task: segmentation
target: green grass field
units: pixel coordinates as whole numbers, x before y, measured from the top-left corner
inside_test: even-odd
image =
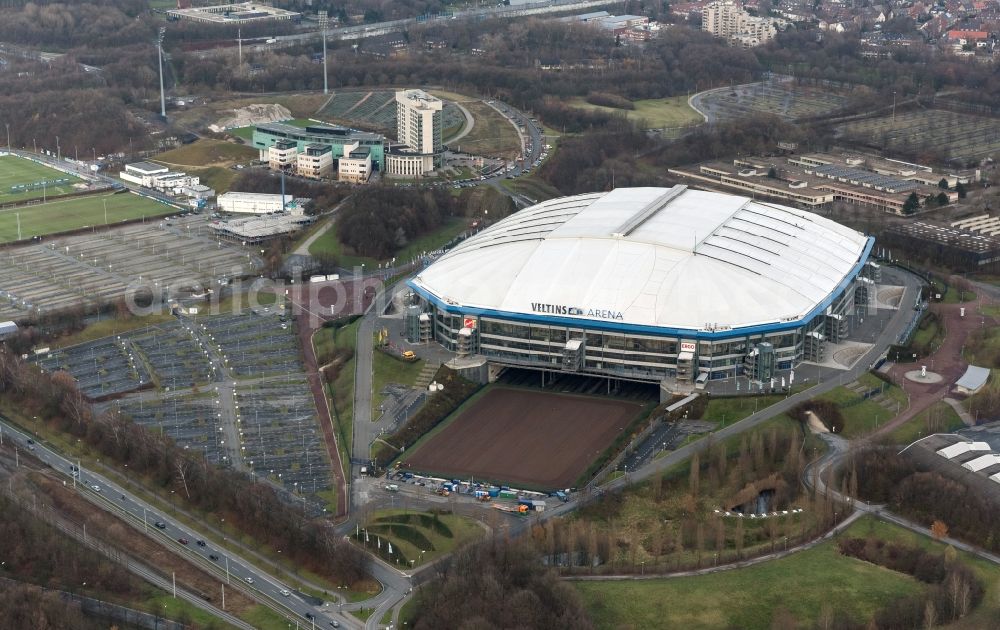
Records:
[[[568,102],[569,106],[585,109],[604,112],[611,114],[625,115],[633,121],[643,121],[645,128],[667,128],[687,126],[701,123],[703,119],[698,113],[689,106],[685,96],[679,96],[661,99],[634,100],[635,110],[628,110],[589,104],[584,97],[571,98]]]
[[[440,248],[467,229],[467,220],[460,218],[451,218],[441,228],[410,241],[410,243],[394,255],[400,262],[407,262],[413,257],[425,251],[433,251]],[[375,259],[351,254],[346,251],[337,234],[336,224],[313,242],[309,249],[311,255],[328,254],[335,256],[340,266],[346,268],[352,268],[364,264],[369,270],[379,264]]]
[[[895,598],[918,592],[924,586],[909,576],[839,554],[833,541],[827,541],[812,549],[778,560],[751,567],[702,576],[664,580],[575,582],[574,586],[580,592],[597,628],[675,627],[689,629],[741,628],[746,630],[772,628],[773,610],[779,606],[786,608],[800,623],[799,627],[812,627],[826,609],[847,611],[863,623],[876,610]],[[1000,605],[1000,567],[959,551],[956,558],[971,568],[983,582],[985,594],[982,604],[966,617],[947,627],[966,629],[994,627]],[[866,517],[851,525],[841,536],[873,537],[943,553],[946,545],[894,525]]]
[[[838,387],[818,397],[833,402],[841,407],[841,412],[844,418],[844,427],[841,433],[844,437],[853,438],[870,433],[896,416],[896,406],[888,409],[869,399],[857,402],[861,398],[861,394],[845,387]],[[892,393],[892,388],[888,388],[886,394],[896,402],[894,395],[903,394],[896,388],[898,394]],[[899,400],[899,410],[906,409],[905,394],[904,398]]]
[[[811,627],[824,608],[849,612],[860,621],[866,620],[876,610],[891,600],[921,591],[924,587],[913,578],[840,554],[834,542],[827,541],[812,549],[781,559],[746,568],[700,576],[663,580],[574,582],[597,628],[674,628],[697,629],[740,628],[745,630],[770,628],[773,612],[778,606],[788,609],[795,618]],[[860,521],[847,530],[852,536],[864,536],[872,525],[883,525],[870,521]],[[878,527],[884,537],[904,537],[909,533],[894,526]]]
[[[131,219],[150,218],[179,212],[176,208],[130,193],[108,194],[64,199],[40,205],[14,209],[0,210],[0,242],[10,242],[18,239],[18,214],[20,218],[20,230],[22,239],[77,229],[87,226],[105,225],[105,201],[107,210],[107,223],[112,224]]]
[[[891,443],[902,445],[909,444],[918,439],[932,433],[943,432],[950,432],[965,427],[964,423],[955,411],[947,403],[939,401],[902,425],[893,430],[888,437]]]
[[[74,191],[72,184],[82,182],[80,178],[26,159],[11,155],[0,156],[0,205],[14,202],[27,200],[66,194]],[[50,181],[59,179],[70,179],[68,183],[38,189],[12,193],[11,186],[18,184],[28,184],[43,181]]]

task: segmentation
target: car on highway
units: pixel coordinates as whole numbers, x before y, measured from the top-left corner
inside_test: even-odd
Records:
[[[314,621],[316,616],[309,612],[306,612],[305,614],[305,618],[311,621]]]
[[[334,620],[333,620],[329,622],[329,623],[331,627],[338,628],[340,627],[340,623],[338,621]]]
[[[95,485],[91,485],[91,489],[95,492],[101,492],[101,488],[99,485],[93,484]]]
[[[154,524],[155,527],[162,530],[166,529],[167,526],[166,523],[160,521],[156,521]]]
[[[185,538],[182,537],[177,539],[180,544],[187,545],[189,544],[189,540]]]
[[[282,589],[279,591],[282,596],[289,597],[290,595],[290,591],[286,589]]]
[[[220,557],[216,554],[210,554],[209,557],[210,560],[215,561],[219,561]]]
[[[252,577],[248,576],[244,578],[245,582],[249,584],[254,584],[254,580]]]
[[[197,540],[196,543],[199,547],[206,547],[206,542],[203,540]]]

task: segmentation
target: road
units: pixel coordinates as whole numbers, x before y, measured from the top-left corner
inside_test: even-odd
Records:
[[[885,505],[862,502],[843,495],[832,486],[828,487],[826,481],[831,470],[836,468],[850,452],[851,443],[836,434],[818,434],[829,446],[827,453],[822,457],[808,465],[803,473],[803,483],[810,489],[815,483],[818,493],[829,492],[834,499],[843,503],[852,505],[857,513],[867,513],[905,528],[924,536],[929,537],[1000,566],[1000,556],[986,551],[978,547],[950,537],[937,538],[927,527],[889,511]]]
[[[492,6],[454,12],[451,16],[438,18],[432,22],[424,21],[425,25],[437,22],[445,25],[451,20],[523,17],[553,12],[569,11],[608,5],[606,0],[544,0],[515,6]],[[327,29],[327,39],[353,40],[376,36],[403,30],[407,27],[420,22],[414,17],[354,26]],[[261,50],[296,45],[302,42],[321,38],[320,30],[303,33],[273,37],[276,41],[272,44],[264,44],[256,47]]]
[[[96,472],[83,468],[74,476],[72,468],[75,463],[59,454],[46,445],[38,443],[29,443],[33,438],[4,419],[0,419],[0,428],[6,441],[13,438],[19,446],[65,477],[67,484],[72,484],[90,501],[136,526],[141,526],[147,534],[158,539],[181,556],[217,576],[228,585],[237,585],[255,599],[291,618],[309,625],[311,614],[316,623],[328,628],[334,620],[344,628],[358,628],[358,623],[352,618],[312,604],[314,598],[296,591],[246,559],[227,550],[217,548],[201,533],[173,519],[167,514]]]

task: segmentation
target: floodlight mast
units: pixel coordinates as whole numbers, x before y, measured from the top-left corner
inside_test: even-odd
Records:
[[[163,41],[165,34],[165,27],[160,27],[158,33],[157,43],[159,70],[160,91],[161,111],[161,116],[162,120],[166,121],[165,99],[163,72]]]
[[[323,72],[324,94],[328,94],[327,54],[327,31],[329,20],[328,15],[328,11],[325,10],[318,13],[318,18],[322,36],[323,58]]]

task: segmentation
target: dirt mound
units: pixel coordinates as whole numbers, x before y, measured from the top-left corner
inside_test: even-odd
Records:
[[[219,132],[229,129],[245,127],[254,125],[291,119],[293,117],[289,109],[280,104],[252,104],[247,106],[227,111],[232,112],[231,116],[222,119],[215,124],[209,125],[209,129],[214,132]]]

